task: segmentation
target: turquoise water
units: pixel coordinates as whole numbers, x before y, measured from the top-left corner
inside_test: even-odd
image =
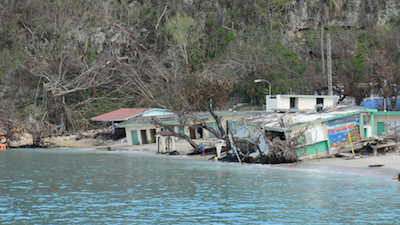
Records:
[[[18,149],[0,151],[0,224],[400,224],[400,195],[396,182],[346,174],[313,170],[298,170],[278,169],[263,165],[242,165],[231,163],[185,160],[177,157],[128,152],[105,152],[80,150]]]

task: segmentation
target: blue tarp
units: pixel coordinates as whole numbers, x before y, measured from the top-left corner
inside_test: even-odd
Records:
[[[367,101],[361,103],[360,106],[371,109],[379,109],[383,110],[384,106],[384,104],[383,99],[377,99],[373,100]],[[388,98],[387,100],[387,109],[390,110],[392,109],[390,100]],[[396,106],[395,109],[400,109],[400,100],[397,100]]]

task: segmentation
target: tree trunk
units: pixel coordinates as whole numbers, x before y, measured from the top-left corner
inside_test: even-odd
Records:
[[[200,151],[200,147],[188,136],[182,133],[179,133],[175,132],[174,127],[175,126],[168,125],[162,122],[157,118],[156,117],[152,117],[152,120],[155,125],[160,126],[167,129],[168,130],[175,136],[178,137],[185,139],[195,150],[196,152],[199,151]]]
[[[185,116],[192,119],[200,123],[202,127],[212,133],[216,138],[221,139],[223,138],[223,135],[215,129],[211,127],[203,120],[199,118],[192,113],[191,112],[190,116]],[[209,109],[209,111],[216,121],[217,125],[219,129],[222,129],[221,132],[223,132],[223,128],[222,128],[220,118],[214,113],[212,109]],[[216,116],[219,118],[216,119],[215,115]]]
[[[210,114],[212,115],[215,120],[218,127],[220,131],[220,135],[219,139],[220,139],[224,138],[226,133],[222,125],[222,122],[219,116],[211,109],[209,109]]]

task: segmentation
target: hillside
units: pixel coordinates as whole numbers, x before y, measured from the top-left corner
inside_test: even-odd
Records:
[[[400,85],[399,20],[400,2],[393,0],[348,1],[344,0],[256,0],[252,1],[230,0],[161,0],[110,0],[106,1],[88,0],[5,0],[0,3],[0,123],[2,127],[20,127],[30,130],[40,129],[37,124],[51,125],[54,129],[85,130],[101,125],[90,122],[90,117],[123,107],[157,107],[180,111],[204,110],[212,103],[212,107],[225,108],[231,105],[229,100],[242,101],[254,106],[263,104],[269,85],[261,83],[253,83],[254,79],[265,79],[272,83],[272,93],[328,94],[327,63],[327,33],[331,40],[332,58],[333,92],[342,97],[353,96],[358,104],[364,97],[374,93],[395,101],[398,95],[396,86]]]

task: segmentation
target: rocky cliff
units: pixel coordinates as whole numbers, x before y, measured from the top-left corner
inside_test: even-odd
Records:
[[[341,0],[337,6],[339,8],[330,8],[328,12],[325,28],[335,27],[363,29],[379,25],[383,25],[398,20],[400,9],[400,1],[396,0]],[[268,20],[258,13],[253,1],[205,1],[183,0],[175,7],[190,15],[199,15],[203,22],[212,17],[214,18],[216,27],[224,27],[240,32],[251,26],[260,27],[268,24]],[[320,0],[293,0],[283,8],[281,19],[283,26],[282,31],[291,37],[305,30],[314,30],[319,29],[321,24],[320,5]],[[105,46],[112,44],[126,44],[127,40],[120,29],[112,26],[110,27],[95,27],[87,29],[76,29],[69,35],[76,39],[82,46],[88,40],[98,53],[102,52]],[[143,38],[153,31],[154,25],[146,27],[138,27],[136,23],[125,28],[136,37]],[[132,10],[143,7],[144,1],[134,1],[126,7],[133,9]],[[143,19],[138,17],[139,21]]]
[[[400,8],[400,1],[396,0],[342,0],[340,4],[338,5],[339,9],[330,9],[329,16],[325,27],[337,27],[362,29],[370,26],[383,25],[395,19],[399,16]],[[288,4],[286,8],[284,21],[285,29],[288,33],[295,33],[302,30],[313,29],[317,29],[320,25],[321,21],[320,8],[320,0],[296,0]]]

